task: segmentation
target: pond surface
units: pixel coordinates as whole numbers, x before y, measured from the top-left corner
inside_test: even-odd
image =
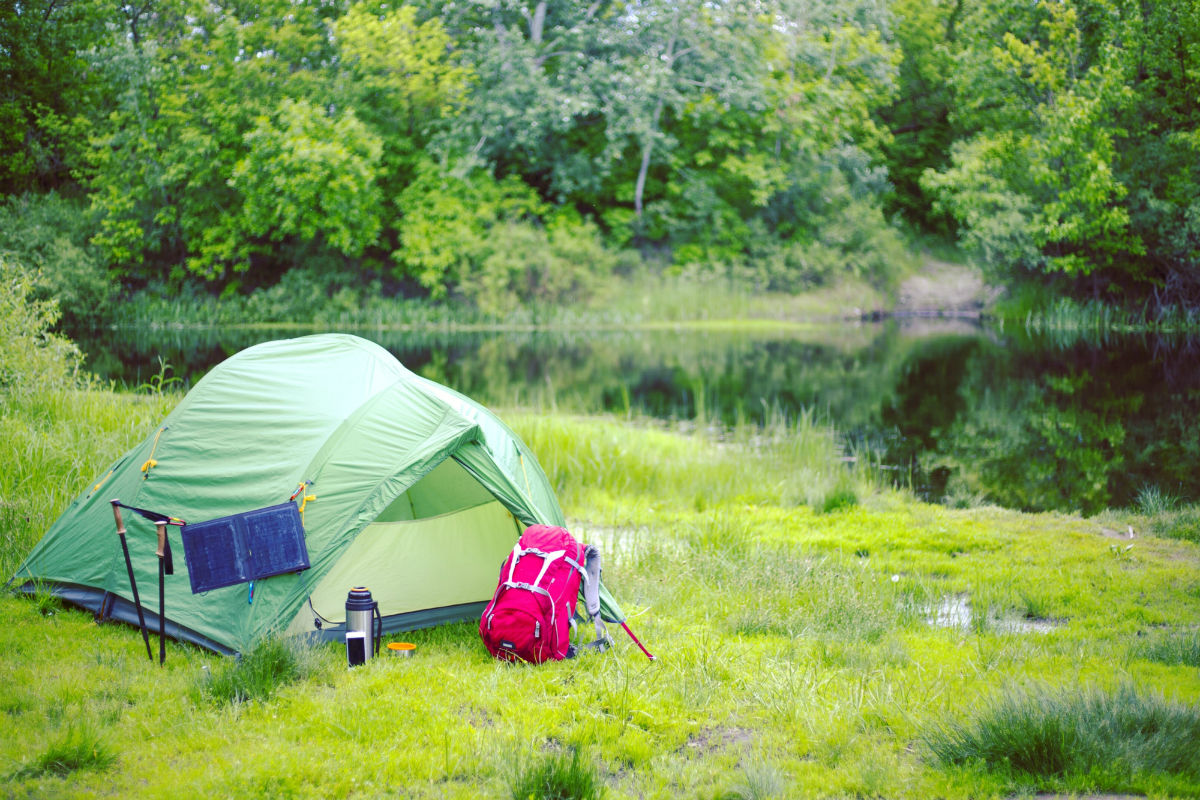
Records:
[[[1019,509],[1093,512],[1156,498],[1200,502],[1200,340],[1121,336],[1098,341],[1040,338],[948,320],[894,321],[801,331],[749,332],[680,331],[424,333],[389,331],[355,331],[391,350],[408,368],[490,405],[641,414],[667,420],[754,424],[807,412],[838,429],[849,450],[871,453],[897,481],[931,500],[955,503],[977,498]],[[144,332],[111,331],[78,340],[94,373],[134,387],[159,373],[159,356],[189,385],[226,357],[256,342],[298,334],[264,330],[168,330]]]

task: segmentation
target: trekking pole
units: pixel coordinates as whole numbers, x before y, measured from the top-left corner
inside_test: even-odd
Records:
[[[144,640],[149,660],[153,661],[153,656],[149,640],[149,636],[137,588],[126,538],[126,532],[119,506],[119,500],[115,499],[111,501],[118,535],[121,543],[134,602],[137,613],[140,631]]]
[[[169,572],[173,572],[173,566],[168,571],[168,562],[170,555],[169,546],[166,535],[166,521],[158,521],[154,523],[157,531],[157,547],[156,554],[159,560],[159,608],[160,666],[164,665],[166,656],[165,639],[165,575]]]
[[[648,659],[652,661],[656,660],[656,657],[649,652],[633,633],[624,621],[619,622],[621,626],[647,657]]]

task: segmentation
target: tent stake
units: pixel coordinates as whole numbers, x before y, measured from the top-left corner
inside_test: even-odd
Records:
[[[153,656],[149,640],[149,636],[137,588],[126,538],[126,532],[119,506],[119,500],[115,499],[111,501],[118,534],[123,552],[140,628],[146,647],[148,658],[153,662]]]

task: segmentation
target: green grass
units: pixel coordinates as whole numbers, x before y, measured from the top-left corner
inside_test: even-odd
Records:
[[[928,733],[926,743],[935,758],[945,765],[978,765],[1012,774],[1017,781],[1036,787],[1056,788],[1064,785],[1076,791],[1122,792],[1132,790],[1188,788],[1200,780],[1200,707],[1166,700],[1161,695],[1124,684],[1112,691],[1086,688],[1013,687],[965,722],[951,722]]]
[[[488,314],[459,304],[383,296],[378,287],[295,270],[285,275],[277,286],[260,289],[251,294],[219,298],[191,288],[171,295],[152,286],[118,305],[111,324],[133,331],[177,326],[230,328],[239,326],[341,330],[356,329],[429,330],[523,330],[541,328],[573,330],[583,326],[596,330],[634,327],[651,328],[684,324],[704,328],[719,328],[735,322],[741,329],[749,325],[856,318],[864,311],[885,306],[885,294],[854,278],[798,295],[761,292],[750,285],[718,277],[658,274],[647,270],[633,276],[609,281],[600,293],[587,302],[569,306],[524,306],[503,314]]]
[[[0,394],[0,444],[7,455],[4,468],[0,470],[0,574],[10,577],[27,551],[75,496],[167,413],[179,399],[172,394],[153,396],[115,393],[96,389],[59,388],[30,394],[19,401]]]
[[[41,753],[15,771],[11,777],[15,780],[35,778],[47,775],[66,777],[77,771],[88,770],[104,771],[116,763],[117,758],[110,745],[93,723],[84,721],[68,723],[53,739]]]
[[[971,798],[1099,790],[1200,798],[1200,776],[1186,754],[1200,752],[1195,723],[1200,694],[1195,635],[1200,613],[1200,543],[1175,533],[1198,513],[1186,506],[1111,513],[1140,532],[1116,548],[1105,532],[1115,519],[924,505],[879,483],[866,453],[849,462],[837,435],[806,416],[725,430],[513,407],[499,412],[532,447],[556,486],[573,531],[605,552],[605,581],[630,616],[629,624],[659,659],[650,663],[617,628],[614,649],[538,668],[503,664],[487,657],[472,621],[404,634],[418,649],[411,660],[381,657],[351,671],[336,643],[302,650],[273,641],[238,662],[172,642],[164,667],[148,660],[138,630],[30,597],[0,596],[0,719],[19,736],[0,736],[0,768],[9,794],[22,797],[179,796],[506,798],[528,777],[535,796],[587,796],[591,786],[606,798],[926,797]],[[0,446],[19,456],[4,465],[0,562],[9,574],[66,503],[118,455],[148,433],[179,397],[72,391],[5,401]],[[1024,768],[977,754],[937,759],[928,745],[940,732],[989,741],[1032,739],[1038,731],[1109,727],[1119,732],[1058,769]],[[947,602],[970,610],[970,620],[935,623]],[[1028,628],[1029,617],[1050,621],[1044,629]]]
[[[196,687],[200,696],[206,696],[217,704],[228,704],[267,700],[283,687],[298,680],[313,670],[308,664],[309,649],[300,643],[267,637],[240,658],[227,660],[219,666],[215,673],[211,669],[202,671]]]
[[[566,750],[552,750],[536,758],[529,763],[518,761],[508,787],[513,800],[598,800],[603,794],[603,781],[597,770],[586,762],[584,754],[576,747]]]

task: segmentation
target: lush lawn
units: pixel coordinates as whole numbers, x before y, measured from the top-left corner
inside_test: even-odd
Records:
[[[866,458],[845,462],[832,435],[803,419],[713,436],[685,434],[641,422],[500,410],[537,453],[557,487],[574,531],[605,548],[607,582],[658,661],[648,662],[620,630],[609,653],[531,669],[489,660],[471,622],[408,634],[418,646],[414,659],[379,659],[350,672],[338,646],[299,651],[273,641],[238,664],[189,647],[172,644],[164,669],[149,662],[136,628],[94,624],[88,614],[11,596],[0,597],[0,768],[9,796],[268,797],[588,797],[1008,797],[1040,791],[1106,791],[1200,798],[1200,545],[1174,538],[1161,520],[1109,513],[1098,519],[986,509],[948,511],[878,487]],[[81,391],[1,402],[5,470],[0,482],[0,562],[7,576],[77,489],[153,426],[175,399]]]

